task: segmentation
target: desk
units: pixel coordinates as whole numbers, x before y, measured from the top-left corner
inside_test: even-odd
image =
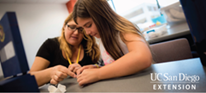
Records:
[[[66,92],[206,92],[206,78],[204,69],[199,58],[193,58],[195,59],[190,59],[177,61],[173,61],[171,62],[154,64],[149,68],[139,73],[132,75],[118,78],[105,80],[101,81],[82,87],[78,85],[75,78],[68,78],[64,80],[60,83],[66,86],[67,90]],[[183,74],[189,76],[199,76],[199,81],[195,82],[197,83],[193,83],[186,81],[177,81],[173,80],[169,81],[161,81],[155,80],[157,81],[152,81],[151,76],[151,72],[154,76],[155,73],[161,73],[163,74],[168,73],[167,77],[172,76],[178,76],[179,74]],[[163,84],[169,84],[167,85],[178,84],[185,85],[184,89],[178,90],[174,90],[164,89]],[[48,92],[47,87],[48,89],[48,85],[45,85],[40,88],[41,93],[42,92]],[[159,75],[159,79],[164,80],[162,79],[166,79],[163,76]],[[191,85],[195,85],[197,89],[191,89]],[[186,90],[185,87],[188,83],[187,89],[190,85],[190,90]],[[157,85],[162,85],[161,87],[162,89],[160,90]],[[153,88],[155,85],[155,89]]]
[[[186,35],[190,34],[190,30],[188,26],[187,22],[183,22],[185,23],[178,24],[173,26],[167,29],[169,30],[167,31],[168,33],[164,35],[151,39],[147,39],[148,42],[151,43],[159,42],[165,40],[174,38]]]

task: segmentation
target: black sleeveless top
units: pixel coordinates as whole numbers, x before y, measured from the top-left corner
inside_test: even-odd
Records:
[[[50,62],[49,68],[50,67],[52,67],[58,65],[62,65],[66,67],[70,66],[69,65],[69,62],[63,57],[62,52],[60,48],[60,43],[58,42],[58,38],[50,38],[48,39],[42,44],[37,53],[36,56],[44,58]],[[86,53],[88,51],[84,50],[84,56],[82,60],[80,61],[79,62],[80,65],[83,66],[85,65],[94,64],[92,61],[90,56]]]

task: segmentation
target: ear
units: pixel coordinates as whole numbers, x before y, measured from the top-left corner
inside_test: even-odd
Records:
[[[62,32],[65,33],[65,28],[62,28]]]
[[[66,25],[64,25],[63,30],[64,32],[66,28]]]

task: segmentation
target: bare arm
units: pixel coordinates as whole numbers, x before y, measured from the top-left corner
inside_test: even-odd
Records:
[[[49,66],[50,62],[47,60],[41,57],[36,57],[32,66],[29,72],[31,75],[35,75],[35,76],[38,86],[40,86],[50,81],[51,77],[50,79],[50,74],[51,68],[47,69],[45,69]]]
[[[129,41],[125,42],[126,46],[127,45],[129,52],[111,64],[110,64],[99,69],[99,74],[98,78],[102,79],[106,79],[111,78],[123,76],[133,74],[144,69],[149,67],[151,65],[152,61],[152,56],[149,48],[143,39],[139,36],[129,33],[131,34],[124,34],[124,38]]]
[[[36,57],[34,62],[31,68],[29,73],[32,75],[34,75],[36,79],[38,86],[40,86],[44,84],[49,82],[50,80],[50,83],[55,84],[56,84],[61,81],[69,75],[73,77],[76,77],[76,75],[67,68],[63,66],[59,65],[53,67],[47,68],[49,66],[50,62],[47,60],[41,57]]]

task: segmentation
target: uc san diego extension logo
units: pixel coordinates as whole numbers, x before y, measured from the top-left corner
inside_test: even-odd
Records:
[[[1,24],[0,27],[0,41],[3,42],[4,42],[5,36],[5,34],[3,30],[3,26]]]
[[[151,82],[149,82],[154,84],[152,86],[153,90],[196,90],[197,86],[196,84],[198,84],[200,79],[201,78],[197,75],[188,75],[184,73],[180,73],[176,75],[170,75],[167,73],[151,73],[150,75],[151,79]]]

